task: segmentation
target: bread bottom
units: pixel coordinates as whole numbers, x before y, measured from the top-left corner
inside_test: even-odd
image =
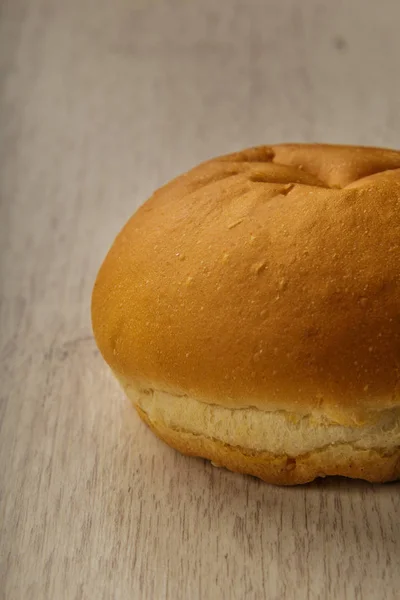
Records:
[[[375,449],[359,449],[350,444],[331,445],[299,456],[275,455],[269,452],[252,450],[227,444],[217,440],[200,435],[173,429],[160,422],[152,421],[142,408],[133,404],[142,419],[158,437],[169,445],[185,455],[201,457],[211,460],[214,465],[224,467],[232,471],[255,476],[269,483],[280,485],[294,485],[308,483],[319,477],[334,476],[342,476],[361,479],[371,482],[378,483],[393,481],[400,478],[400,447],[390,451]]]

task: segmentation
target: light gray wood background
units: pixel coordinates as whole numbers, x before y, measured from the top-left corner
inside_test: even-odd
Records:
[[[206,157],[260,143],[307,140],[400,146],[400,3],[396,0],[183,1],[175,0],[0,0],[0,179],[1,357],[0,452],[1,599],[233,600],[238,599],[398,599],[400,591],[400,510],[398,485],[376,486],[334,479],[295,489],[281,489],[215,468],[201,460],[183,458],[156,440],[138,419],[97,352],[91,333],[89,303],[95,273],[116,233],[138,205],[160,184]]]

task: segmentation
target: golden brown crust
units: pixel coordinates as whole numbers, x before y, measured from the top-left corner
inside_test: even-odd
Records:
[[[364,418],[366,411],[399,405],[400,339],[400,152],[379,149],[313,145],[287,145],[252,149],[204,163],[161,188],[135,214],[120,233],[101,268],[93,291],[92,318],[97,343],[108,364],[119,374],[167,390],[186,393],[198,399],[234,407],[254,405],[259,408],[284,408],[295,412],[320,410],[344,425]]]
[[[159,438],[169,445],[183,454],[190,456],[202,457],[212,461],[215,465],[224,467],[232,471],[255,476],[269,483],[280,485],[296,485],[310,482],[319,477],[332,476],[341,476],[362,479],[370,482],[381,483],[392,481],[400,478],[400,447],[388,454],[377,449],[361,450],[345,445],[329,447],[297,457],[277,456],[267,452],[250,452],[245,449],[224,444],[217,440],[198,435],[171,429],[158,422],[152,422],[147,415],[139,406],[135,405],[136,410],[142,419]]]

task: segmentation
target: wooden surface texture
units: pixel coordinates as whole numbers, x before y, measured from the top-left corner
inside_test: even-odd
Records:
[[[96,350],[90,327],[90,295],[96,272],[113,238],[132,212],[157,186],[201,160],[250,145],[283,141],[327,141],[400,147],[400,5],[399,1],[246,0],[0,0],[0,598],[6,600],[30,599],[205,600],[267,599],[394,600],[400,595],[400,509],[398,484],[379,486],[333,479],[294,489],[281,489],[215,468],[201,460],[184,458],[159,442],[138,419]]]

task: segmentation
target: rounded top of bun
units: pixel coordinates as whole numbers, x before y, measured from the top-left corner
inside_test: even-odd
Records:
[[[205,162],[162,187],[135,213],[117,237],[98,274],[92,297],[92,319],[95,336],[102,355],[117,375],[144,389],[153,388],[190,396],[203,401],[236,408],[254,406],[263,410],[286,410],[306,413],[321,412],[339,423],[362,422],[370,412],[400,405],[400,151],[348,146],[287,144],[254,148]]]

